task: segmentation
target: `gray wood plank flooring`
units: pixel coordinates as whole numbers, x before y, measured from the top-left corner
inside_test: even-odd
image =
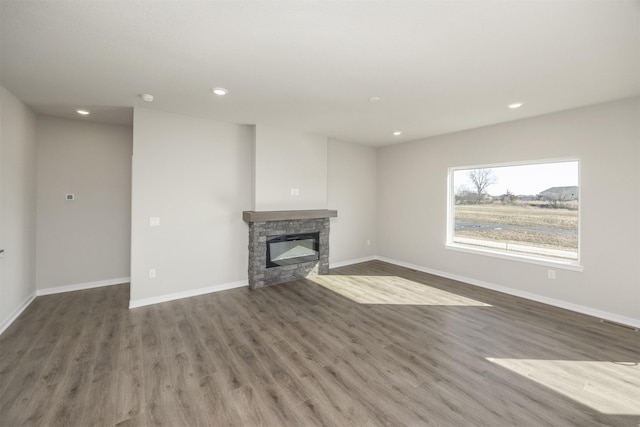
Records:
[[[477,426],[640,426],[640,335],[635,331],[579,314],[376,261],[331,270],[331,275],[250,291],[244,288],[128,310],[129,286],[123,285],[38,297],[0,338],[0,427],[29,426]]]

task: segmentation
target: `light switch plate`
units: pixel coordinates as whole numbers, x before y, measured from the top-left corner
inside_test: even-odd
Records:
[[[149,225],[152,227],[155,227],[160,226],[160,218],[158,217],[150,217],[149,221]]]

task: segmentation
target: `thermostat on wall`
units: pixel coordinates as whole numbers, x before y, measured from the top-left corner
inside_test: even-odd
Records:
[[[75,195],[73,194],[66,194],[66,195],[65,199],[69,201],[75,200]]]

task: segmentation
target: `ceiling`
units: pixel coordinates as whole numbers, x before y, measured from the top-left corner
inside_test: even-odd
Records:
[[[309,132],[363,144],[386,145],[633,96],[640,94],[640,0],[557,1],[549,0],[527,1],[239,1],[0,1],[0,83],[38,113],[74,118],[76,107],[93,111],[88,119],[111,123],[132,124],[132,108],[137,106],[243,124],[262,124]],[[224,98],[214,95],[210,88],[221,86],[230,91]],[[144,93],[154,94],[155,102],[146,104],[139,96]],[[525,106],[514,110],[507,108],[507,103],[522,101]],[[377,103],[368,102],[371,97],[383,98]]]

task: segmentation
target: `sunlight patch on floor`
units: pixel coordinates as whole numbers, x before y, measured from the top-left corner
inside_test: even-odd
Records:
[[[487,358],[487,360],[557,392],[586,406],[605,414],[630,415],[640,415],[640,364],[636,362],[582,361],[560,360],[548,360]]]
[[[309,277],[308,279],[353,301],[362,304],[424,305],[469,306],[491,306],[485,303],[396,276],[359,276],[337,275],[323,275],[325,276]]]

